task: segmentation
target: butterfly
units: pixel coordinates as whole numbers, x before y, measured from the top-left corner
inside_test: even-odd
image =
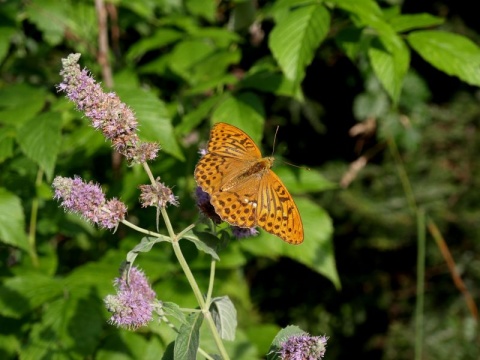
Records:
[[[260,150],[254,142],[246,133],[235,126],[220,122],[215,124],[211,131],[206,153],[199,161],[194,171],[195,180],[202,190],[210,195],[210,202],[221,219],[232,225],[247,228],[258,226],[291,244],[299,244],[303,242],[304,234],[301,217],[297,207],[292,197],[280,179],[271,169],[274,162],[274,157],[262,157]]]

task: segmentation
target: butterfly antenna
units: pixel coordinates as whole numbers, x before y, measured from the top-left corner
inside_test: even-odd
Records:
[[[274,137],[272,151],[272,158],[274,153],[275,147],[277,134],[279,130],[279,126],[277,125]]]
[[[279,160],[283,163],[287,165],[289,165],[297,168],[304,169],[308,171],[312,170],[311,169],[307,167],[303,166],[299,166],[285,161],[283,160]],[[273,144],[272,157],[273,157],[276,141],[277,134],[279,129],[279,126],[277,125],[274,137]]]

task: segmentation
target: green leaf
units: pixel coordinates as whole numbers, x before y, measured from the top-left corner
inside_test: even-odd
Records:
[[[10,44],[11,39],[12,37],[15,33],[16,29],[12,27],[6,27],[0,26],[0,64],[1,64],[7,55]]]
[[[329,190],[338,188],[338,184],[331,182],[321,175],[318,171],[300,168],[299,170],[291,167],[282,166],[280,167],[275,167],[274,171],[281,179],[290,192],[295,193],[316,192]]]
[[[418,31],[409,34],[407,39],[411,46],[428,62],[435,67],[449,75],[455,76],[469,84],[473,85],[480,86],[480,48],[470,40],[463,36],[451,33],[439,31]]]
[[[192,242],[196,247],[200,251],[202,251],[210,255],[214,260],[219,261],[220,259],[216,252],[216,248],[219,241],[216,237],[208,233],[194,233],[192,230],[182,236],[182,238]]]
[[[14,148],[14,135],[12,130],[6,127],[2,128],[0,128],[0,163],[4,162],[8,158],[12,157]]]
[[[220,96],[213,96],[206,99],[197,106],[191,111],[181,118],[181,122],[175,129],[175,133],[178,135],[184,135],[189,133],[201,123],[204,119],[208,118],[209,114],[214,106],[220,101]]]
[[[204,318],[203,312],[195,312],[190,314],[187,318],[187,324],[182,324],[179,330],[179,333],[175,342],[174,351],[174,359],[191,360],[197,360],[197,352],[199,345],[199,330]]]
[[[263,136],[263,130],[265,114],[262,103],[258,96],[253,93],[247,92],[226,97],[223,102],[218,105],[212,115],[212,123],[221,122],[226,122],[235,126],[236,126],[244,131],[258,144]]]
[[[381,10],[377,3],[373,0],[331,0],[332,3],[337,6],[341,9],[351,13],[354,17],[354,21],[359,25],[367,25],[371,26],[376,29],[380,26],[384,26],[386,25],[383,20],[383,15]]]
[[[202,17],[211,22],[215,20],[217,6],[216,1],[212,0],[186,0],[185,5],[187,9],[191,14]]]
[[[166,316],[168,317],[172,317],[178,320],[183,324],[187,324],[186,317],[184,313],[178,305],[174,303],[170,302],[162,302],[162,309]]]
[[[303,95],[300,88],[295,86],[293,82],[280,73],[267,70],[262,70],[248,75],[238,84],[238,87],[248,89],[254,89],[278,95],[290,96],[303,101]]]
[[[177,44],[169,56],[170,66],[173,72],[174,72],[180,76],[186,81],[193,85],[198,82],[197,78],[193,77],[193,68],[206,59],[216,51],[214,46],[202,40],[186,40]]]
[[[26,4],[26,13],[30,22],[36,25],[36,26],[42,33],[44,38],[49,45],[54,46],[59,44],[63,39],[67,25],[67,19],[69,19],[69,9],[70,3],[66,1],[59,2],[54,0],[37,0]]]
[[[168,28],[159,28],[153,35],[149,37],[145,37],[136,42],[129,48],[126,58],[128,61],[132,61],[136,60],[140,58],[146,53],[152,50],[157,50],[165,46],[175,42],[181,39],[185,34],[177,30]]]
[[[8,317],[19,318],[41,305],[42,305],[55,298],[62,295],[65,290],[60,281],[47,276],[36,273],[30,273],[28,274],[14,277],[6,279],[0,287],[0,315]]]
[[[23,210],[21,203],[21,199],[12,193],[3,188],[0,188],[0,241],[5,244],[17,247],[27,251],[29,248],[27,237],[25,233],[25,222]]]
[[[161,242],[171,242],[170,238],[166,237],[167,236],[162,236],[160,237],[146,237],[142,238],[140,243],[135,246],[132,250],[127,253],[126,261],[128,262],[130,266],[133,265],[134,262],[139,252],[149,252],[153,246],[155,244]]]
[[[395,32],[403,32],[419,28],[430,27],[440,25],[446,21],[443,18],[437,17],[427,13],[421,13],[419,14],[414,14],[400,15],[389,19],[389,22]]]
[[[17,85],[13,85],[0,89],[0,123],[6,124],[10,124],[17,128],[23,125],[23,124],[37,115],[45,105],[47,99],[44,89],[34,88],[25,84],[19,84]]]
[[[210,310],[217,329],[219,333],[221,338],[226,340],[233,341],[235,338],[235,334],[237,326],[237,313],[235,308],[233,304],[228,296],[219,297],[213,298],[211,303]]]
[[[396,34],[389,34],[389,37],[380,36],[381,42],[376,39],[372,41],[368,52],[369,58],[376,75],[394,102],[398,102],[402,87],[404,78],[408,70],[410,59],[410,54],[407,48],[401,39],[400,40]]]
[[[42,114],[37,117],[32,119],[24,124],[18,131],[18,142],[23,151],[27,156],[38,164],[45,172],[48,179],[52,180],[55,165],[61,142],[61,119],[58,113],[48,112]]]
[[[350,12],[357,26],[369,26],[377,31],[379,38],[374,40],[369,49],[369,57],[375,72],[380,81],[394,102],[398,102],[404,78],[408,69],[410,58],[410,54],[403,40],[398,36],[390,25],[385,20],[382,12],[377,3],[372,0],[332,0],[335,5],[344,10]]]
[[[74,357],[87,357],[94,352],[100,340],[100,336],[105,320],[102,315],[101,303],[98,298],[86,297],[88,298],[78,298],[71,295],[63,297],[44,305],[44,312],[40,322],[34,323],[27,346],[22,351],[22,355],[26,358],[38,358],[39,353],[51,354],[58,352],[63,353],[66,359]],[[51,341],[53,337],[56,341]]]
[[[334,40],[338,45],[346,54],[352,62],[356,61],[359,54],[362,52],[363,48],[368,49],[365,45],[367,38],[369,42],[369,37],[363,36],[363,29],[354,27],[346,27],[338,32]]]
[[[298,87],[305,75],[305,68],[313,59],[316,50],[327,34],[330,23],[330,15],[323,5],[319,4],[314,4],[298,8],[290,12],[288,16],[276,25],[270,34],[269,41],[269,46],[273,54],[283,71],[286,77]]]
[[[180,160],[184,161],[185,159],[176,139],[174,133],[171,119],[168,113],[165,103],[159,99],[153,92],[138,88],[132,88],[118,87],[116,90],[121,99],[130,106],[135,111],[139,124],[139,135],[141,139],[154,142],[160,143],[162,150],[170,154]]]

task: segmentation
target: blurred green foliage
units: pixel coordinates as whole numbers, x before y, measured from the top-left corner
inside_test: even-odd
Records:
[[[108,28],[99,28],[94,2],[38,0],[23,2],[6,0],[0,7],[0,275],[0,358],[145,359],[171,356],[169,345],[176,335],[164,324],[155,323],[134,333],[110,326],[102,299],[113,291],[112,282],[122,261],[142,238],[121,225],[116,233],[102,231],[72,214],[65,214],[52,199],[51,182],[55,175],[80,177],[100,183],[110,197],[118,197],[129,206],[128,220],[146,228],[155,228],[155,210],[138,206],[138,185],[149,182],[141,167],[130,167],[116,158],[107,142],[67,100],[57,94],[61,61],[70,53],[82,53],[80,61],[99,81],[110,82],[100,59],[98,35],[109,34],[108,66],[112,69],[114,90],[137,114],[142,139],[159,142],[163,148],[157,161],[151,163],[152,173],[174,189],[181,206],[167,209],[177,232],[199,219],[193,195],[195,184],[192,176],[200,147],[206,143],[211,123],[223,120],[244,129],[271,154],[276,126],[280,126],[275,142],[276,170],[294,196],[307,230],[304,244],[295,248],[263,232],[257,237],[232,243],[220,253],[213,296],[228,295],[235,305],[239,324],[235,341],[226,343],[232,359],[263,358],[280,327],[294,324],[315,335],[329,335],[326,358],[413,359],[419,332],[415,327],[416,277],[416,208],[421,207],[442,232],[469,293],[478,303],[480,272],[478,144],[480,61],[478,23],[468,21],[471,11],[440,0],[438,8],[408,2],[361,0],[307,1],[294,0],[217,2],[212,0],[158,1],[119,1],[106,3]],[[455,287],[438,245],[428,237],[426,258],[423,359],[479,359],[479,327],[461,292]],[[196,302],[168,244],[158,243],[151,252],[139,254],[136,261],[149,277],[160,299],[190,308]],[[202,289],[208,288],[209,257],[187,241],[181,247]],[[280,164],[284,159],[311,170]]]

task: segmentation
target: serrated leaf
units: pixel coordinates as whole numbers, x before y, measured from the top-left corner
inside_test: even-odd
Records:
[[[377,76],[387,92],[394,102],[398,102],[404,78],[408,69],[410,58],[409,51],[404,42],[395,32],[391,26],[384,18],[381,10],[376,2],[372,0],[332,0],[335,5],[344,10],[350,12],[357,27],[364,26],[369,26],[376,30],[379,38],[372,42],[368,53],[373,68]]]
[[[162,305],[162,309],[167,317],[172,317],[178,320],[183,324],[187,323],[185,314],[177,304],[170,302],[163,302]]]
[[[25,233],[25,222],[23,210],[21,203],[21,199],[12,193],[3,188],[0,188],[0,241],[5,244],[12,246],[15,246],[24,250],[28,250],[29,247],[27,237]]]
[[[207,233],[198,233],[191,231],[189,231],[181,237],[193,243],[199,251],[202,251],[210,255],[214,260],[219,261],[220,259],[216,252],[216,248],[219,240],[211,234]]]
[[[463,36],[456,34],[440,31],[418,31],[409,34],[407,38],[409,43],[425,60],[438,69],[449,75],[455,76],[469,84],[473,85],[480,86],[480,48],[470,40]]]
[[[139,135],[141,139],[154,142],[160,143],[162,150],[172,155],[178,159],[183,161],[185,159],[176,139],[173,129],[172,122],[167,110],[165,103],[159,99],[153,92],[138,88],[130,88],[118,87],[117,92],[121,99],[133,109],[139,122]]]
[[[191,360],[196,360],[199,343],[199,330],[204,318],[203,312],[196,312],[191,314],[187,318],[187,324],[182,324],[179,330],[179,333],[175,342],[174,351],[174,359]]]
[[[18,84],[8,86],[0,90],[0,123],[12,125],[17,128],[21,127],[25,122],[35,117],[45,105],[47,99],[45,91],[42,89],[34,88],[25,84]]]
[[[127,253],[126,260],[130,265],[131,266],[140,252],[146,252],[150,251],[154,244],[161,242],[171,242],[170,238],[169,238],[165,236],[160,236],[162,237],[146,237],[142,238],[140,243],[135,246],[132,250]]]
[[[262,102],[256,94],[248,92],[227,96],[218,106],[212,114],[212,123],[221,122],[226,122],[235,126],[236,126],[244,131],[258,144],[263,136],[263,131],[265,114]]]
[[[368,52],[369,58],[376,75],[394,102],[398,102],[402,87],[404,78],[408,70],[410,59],[410,55],[408,49],[403,42],[396,34],[390,33],[388,37],[380,36],[381,42],[376,39],[372,41]]]
[[[329,13],[322,4],[314,4],[312,5],[304,6],[290,12],[287,17],[277,24],[270,34],[269,41],[269,46],[275,58],[278,62],[288,80],[291,80],[297,87],[301,82],[305,75],[305,68],[313,59],[316,50],[327,34],[330,23],[330,17]]]
[[[446,21],[443,18],[437,17],[427,13],[421,13],[417,14],[403,14],[389,19],[389,22],[395,32],[403,32],[419,28],[430,27],[440,25]]]
[[[42,33],[44,38],[49,45],[53,46],[59,44],[63,39],[67,25],[66,23],[69,16],[69,9],[70,3],[61,1],[61,2],[53,0],[37,0],[26,4],[26,11],[29,21],[36,25],[36,26]]]
[[[8,317],[19,318],[39,306],[58,296],[62,295],[64,291],[61,282],[48,276],[32,273],[6,279],[0,288],[0,315]]]
[[[28,157],[36,162],[45,172],[48,179],[52,179],[55,165],[61,142],[61,121],[59,113],[48,112],[40,115],[25,123],[18,131],[18,142],[23,151]]]
[[[237,326],[237,313],[235,308],[233,304],[228,296],[219,297],[213,298],[211,303],[210,310],[215,324],[219,334],[221,338],[226,340],[233,341],[235,338],[235,334]]]

